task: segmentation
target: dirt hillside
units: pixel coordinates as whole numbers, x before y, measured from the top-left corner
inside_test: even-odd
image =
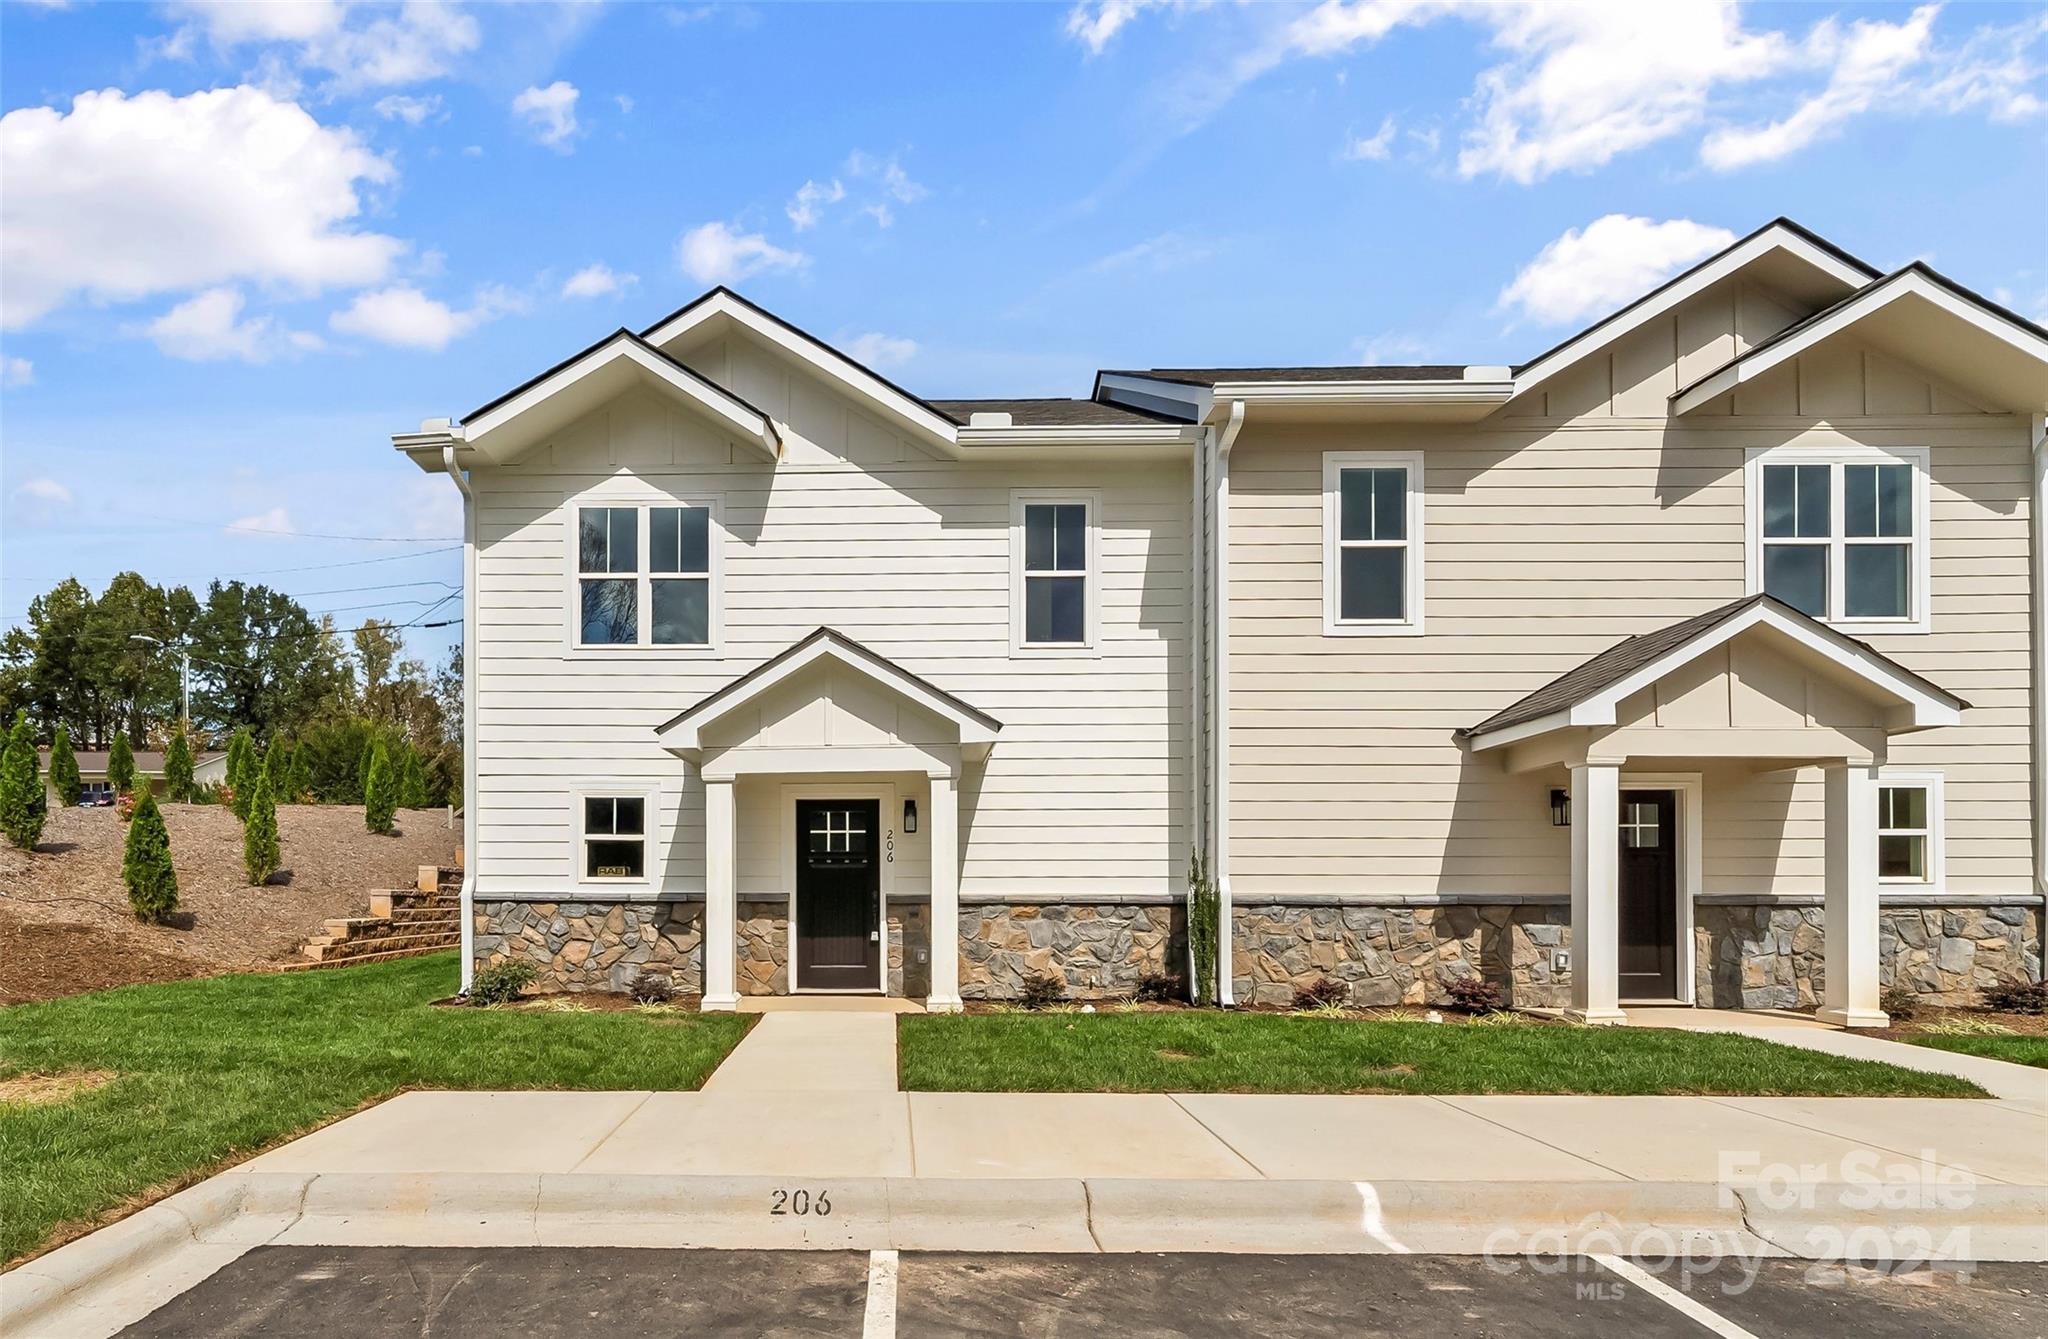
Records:
[[[319,931],[325,918],[365,915],[371,890],[411,886],[419,864],[450,865],[461,832],[447,828],[445,810],[399,811],[397,836],[383,837],[365,832],[361,806],[279,806],[283,867],[268,886],[249,888],[241,868],[241,824],[220,806],[162,805],[180,888],[181,910],[171,926],[142,926],[130,913],[120,872],[127,827],[112,809],[54,809],[35,853],[0,843],[0,1005],[56,997],[124,984],[208,975],[294,958],[301,940]]]

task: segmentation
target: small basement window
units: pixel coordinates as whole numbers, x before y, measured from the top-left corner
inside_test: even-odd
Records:
[[[640,881],[646,878],[646,823],[647,799],[643,796],[587,796],[583,798],[582,878],[595,881],[609,880]]]

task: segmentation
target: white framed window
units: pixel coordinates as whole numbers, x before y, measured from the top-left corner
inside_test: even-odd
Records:
[[[1424,460],[1421,452],[1362,451],[1325,454],[1323,484],[1324,631],[1326,635],[1419,635],[1423,632]]]
[[[1877,784],[1877,867],[1880,884],[1905,885],[1938,891],[1944,886],[1944,779],[1941,773],[1885,770],[1880,773]]]
[[[1100,584],[1099,495],[1091,490],[1018,492],[1012,495],[1011,540],[1012,650],[1018,653],[1093,653],[1099,634]]]
[[[574,797],[576,842],[573,854],[577,882],[647,885],[656,881],[653,871],[657,848],[655,840],[657,792],[635,786],[594,783],[579,790]]]
[[[1839,448],[1786,447],[1751,450],[1746,467],[1747,582],[1750,593],[1763,591],[1842,630],[1863,633],[1913,633],[1929,631],[1929,576],[1930,572],[1928,454],[1925,448],[1847,446]]]
[[[611,501],[585,498],[570,503],[567,516],[570,576],[567,617],[569,645],[581,649],[652,648],[681,651],[711,651],[717,642],[720,588],[720,529],[717,503]]]

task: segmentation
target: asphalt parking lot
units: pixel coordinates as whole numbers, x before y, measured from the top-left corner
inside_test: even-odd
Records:
[[[1891,1273],[1810,1266],[1801,1261],[1727,1262],[1685,1280],[1676,1266],[1577,1258],[1511,1269],[1473,1256],[1026,1255],[523,1248],[484,1249],[259,1247],[122,1333],[133,1337],[294,1335],[295,1339],[472,1339],[612,1333],[775,1336],[1228,1336],[1519,1336],[1531,1339],[1695,1339],[1708,1332],[1728,1336],[1848,1335],[1860,1339],[2044,1339],[2048,1334],[2048,1264],[1993,1264]]]

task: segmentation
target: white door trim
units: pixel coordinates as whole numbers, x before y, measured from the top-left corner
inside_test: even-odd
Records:
[[[1702,773],[1664,773],[1622,772],[1618,789],[1665,789],[1678,793],[1677,835],[1679,854],[1674,933],[1677,938],[1674,971],[1675,998],[1688,1005],[1696,1004],[1694,907],[1703,887],[1704,786]]]
[[[880,890],[877,903],[878,978],[875,989],[886,996],[888,966],[887,907],[894,884],[894,860],[896,787],[895,783],[784,783],[780,788],[781,873],[787,900],[787,952],[791,995],[805,990],[798,981],[798,937],[796,845],[796,804],[798,800],[876,800],[878,804],[878,849]],[[854,993],[842,989],[816,988],[809,993]]]

